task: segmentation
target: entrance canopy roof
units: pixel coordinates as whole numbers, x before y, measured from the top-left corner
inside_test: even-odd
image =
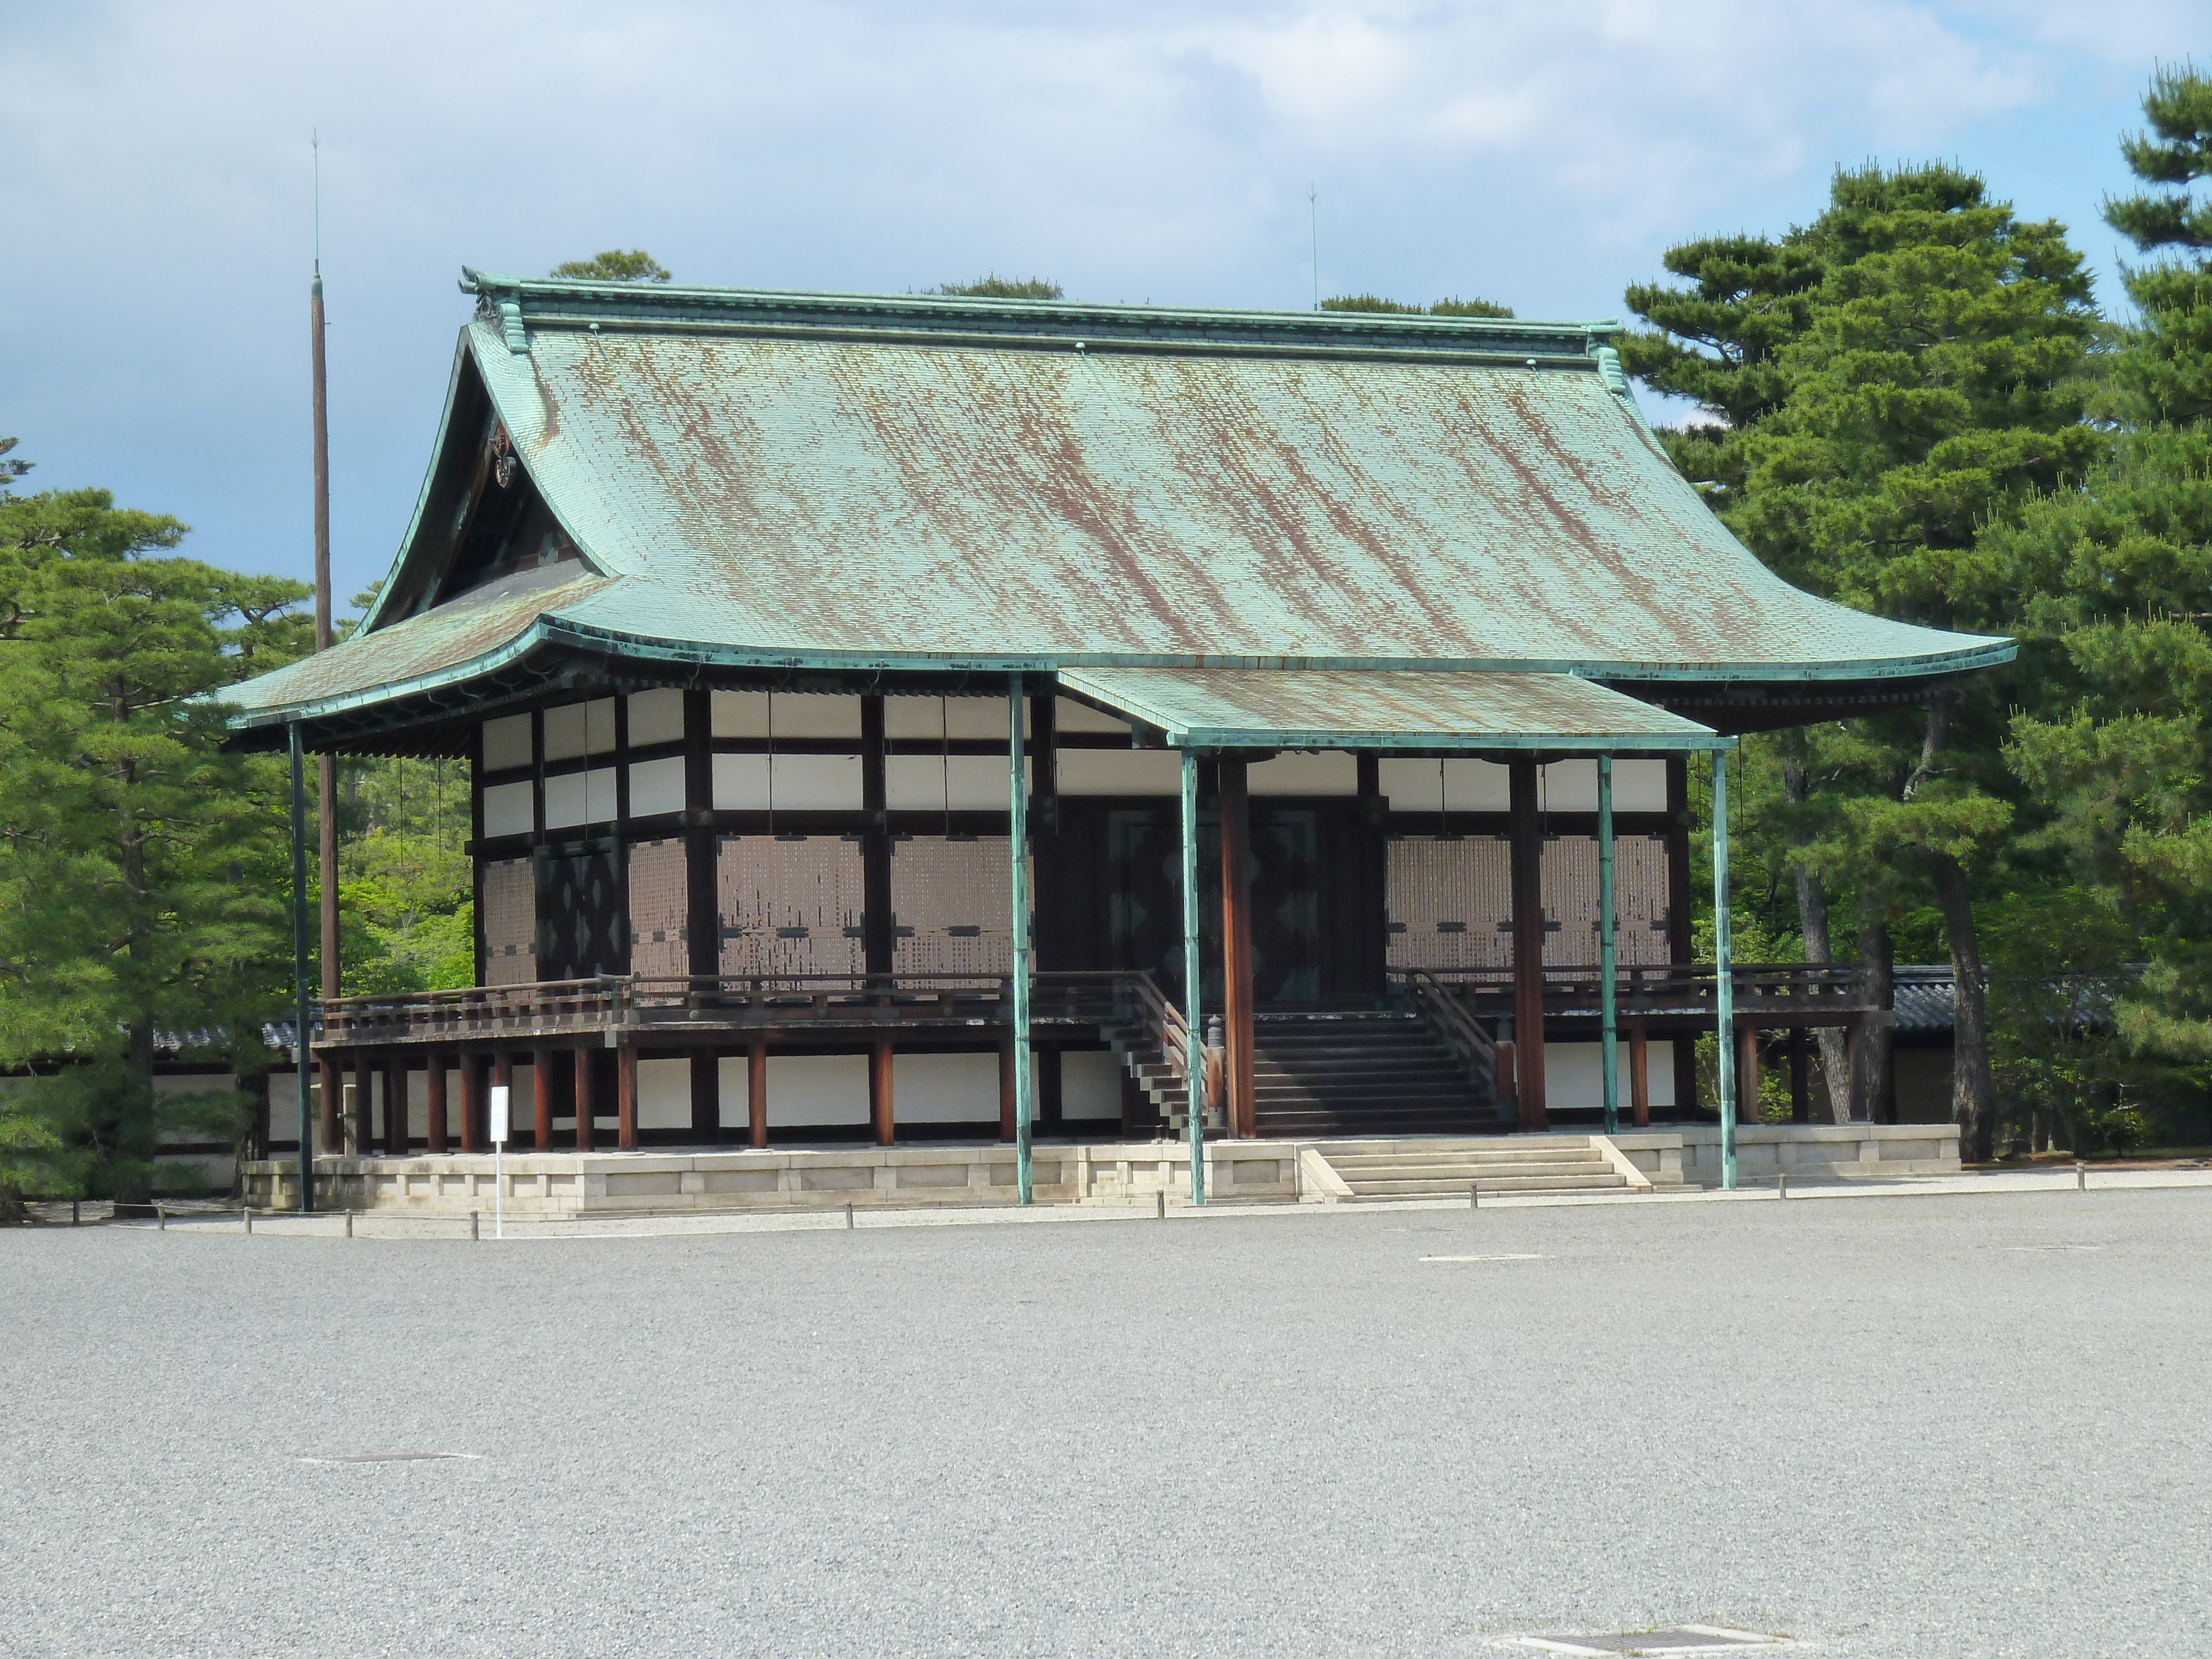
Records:
[[[1200,749],[1419,749],[1589,750],[1599,753],[1732,749],[1735,741],[1692,721],[1575,676],[1549,673],[1188,669],[1063,669],[1060,688],[1155,732],[1168,746]]]

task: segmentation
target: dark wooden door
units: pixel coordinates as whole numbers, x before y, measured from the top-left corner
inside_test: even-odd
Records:
[[[1252,928],[1255,1000],[1266,1005],[1321,1000],[1322,992],[1319,840],[1316,812],[1309,809],[1255,806],[1252,813],[1251,850]],[[1117,808],[1109,812],[1107,837],[1112,886],[1109,920],[1114,967],[1149,972],[1168,994],[1180,1000],[1183,984],[1179,817],[1172,808]],[[1200,819],[1198,853],[1203,1000],[1218,1007],[1223,993],[1220,971],[1221,860],[1218,816],[1206,813]]]
[[[538,974],[544,980],[583,978],[601,973],[627,973],[629,963],[629,933],[618,851],[610,848],[587,851],[540,853],[537,865],[538,912]]]

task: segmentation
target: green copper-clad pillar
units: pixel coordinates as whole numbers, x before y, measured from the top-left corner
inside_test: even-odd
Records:
[[[1203,1162],[1205,1075],[1200,1009],[1200,903],[1197,879],[1198,805],[1196,753],[1187,748],[1182,751],[1181,847],[1187,1030],[1188,1104],[1192,1204],[1202,1206],[1206,1201],[1205,1173]]]
[[[1027,780],[1024,762],[1025,690],[1022,676],[1015,673],[1010,679],[1010,843],[1012,939],[1012,1010],[1018,1203],[1025,1206],[1032,1202],[1030,1000],[1030,914],[1027,859]]]
[[[303,756],[300,727],[295,720],[288,726],[289,767],[295,994],[295,1089],[299,1137],[298,1150],[301,1211],[313,1212],[313,1139],[314,1120],[310,1088],[312,1024],[307,919],[307,866]]]
[[[1618,1029],[1616,979],[1615,876],[1612,764],[1611,756],[1600,756],[1597,760],[1599,890],[1599,942],[1601,1018],[1601,1085],[1604,1133],[1610,1136],[1618,1131]]]
[[[1729,891],[1729,849],[1725,751],[1712,750],[1712,848],[1714,881],[1716,985],[1722,1187],[1733,1191],[1737,1184],[1736,1149],[1736,1077],[1733,1020],[1732,932]]]

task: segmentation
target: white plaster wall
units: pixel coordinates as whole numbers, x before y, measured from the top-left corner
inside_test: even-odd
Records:
[[[1453,811],[1504,811],[1510,809],[1510,769],[1504,763],[1480,760],[1448,759],[1442,762],[1444,808]],[[1395,812],[1436,811],[1438,805],[1438,760],[1384,758],[1379,763],[1379,782]],[[1557,763],[1539,769],[1539,810],[1552,811],[1595,811],[1596,808],[1596,763],[1594,758]],[[1664,760],[1637,758],[1613,762],[1615,811],[1661,811],[1666,809]]]
[[[999,1060],[996,1053],[974,1054],[898,1054],[893,1059],[894,1120],[898,1123],[996,1122],[999,1113]]]
[[[685,734],[684,695],[679,690],[663,688],[632,695],[628,701],[628,738],[632,747],[682,740]]]
[[[1254,796],[1351,796],[1358,794],[1358,763],[1355,756],[1346,751],[1297,751],[1279,755],[1248,769],[1248,792]]]
[[[1122,1068],[1120,1060],[1112,1052],[1103,1051],[1066,1051],[1061,1057],[1062,1119],[1067,1121],[1120,1120]]]
[[[524,1062],[512,1066],[510,1103],[510,1141],[530,1131],[534,1122],[533,1065]]]
[[[770,1127],[805,1125],[862,1124],[869,1121],[867,1054],[803,1056],[770,1054],[767,1061],[768,1121]],[[722,1122],[741,1124],[746,1121],[744,1061],[740,1058],[724,1061],[720,1074]]]
[[[714,806],[719,810],[748,811],[783,810],[858,810],[864,805],[862,758],[857,755],[767,754],[717,755],[713,757]],[[774,762],[771,803],[770,759]]]
[[[1181,787],[1181,757],[1178,751],[1159,750],[1069,749],[1057,751],[1057,791],[1065,795],[1179,795]]]
[[[545,819],[548,829],[611,821],[615,817],[617,799],[616,771],[611,767],[548,778],[545,782]]]
[[[483,797],[485,836],[491,836],[530,833],[533,827],[533,786],[529,781],[496,786],[484,790]]]
[[[482,732],[482,763],[486,769],[502,769],[532,764],[531,718],[526,713],[484,722]]]
[[[690,1063],[688,1058],[641,1059],[637,1063],[637,1120],[640,1129],[688,1129],[691,1124]],[[743,1062],[738,1061],[738,1096],[742,1113],[744,1094]]]
[[[890,756],[886,757],[886,805],[892,810],[945,810],[949,783],[951,809],[1005,811],[1009,809],[1009,765],[1004,756]],[[1034,763],[1025,757],[1024,775],[1034,777]]]
[[[1547,1103],[1550,1108],[1602,1108],[1601,1046],[1595,1042],[1547,1042],[1545,1050]],[[1648,1044],[1648,1064],[1650,1104],[1654,1108],[1674,1106],[1674,1042],[1654,1040]],[[1619,1044],[1619,1107],[1624,1115],[1630,1109],[1630,1047],[1624,1031]]]
[[[1057,731],[1126,734],[1132,729],[1127,721],[1066,698],[1055,698],[1055,724]]]
[[[611,697],[545,709],[543,714],[544,758],[550,763],[610,751],[615,747],[615,701]]]
[[[860,699],[858,696],[794,693],[769,693],[716,690],[711,696],[711,733],[716,738],[859,738],[861,734]]]
[[[995,740],[1003,746],[1009,734],[1010,715],[1006,697],[974,697],[886,696],[885,701],[885,737],[894,739],[937,739],[942,738]],[[1025,708],[1025,732],[1029,727]]]
[[[680,756],[630,765],[629,771],[631,816],[639,817],[683,811],[685,799],[685,763]]]

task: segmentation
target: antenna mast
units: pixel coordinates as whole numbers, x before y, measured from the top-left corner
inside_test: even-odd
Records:
[[[1317,188],[1310,181],[1309,197],[1310,210],[1310,228],[1311,240],[1312,307],[1316,312],[1321,308],[1318,289]]]

